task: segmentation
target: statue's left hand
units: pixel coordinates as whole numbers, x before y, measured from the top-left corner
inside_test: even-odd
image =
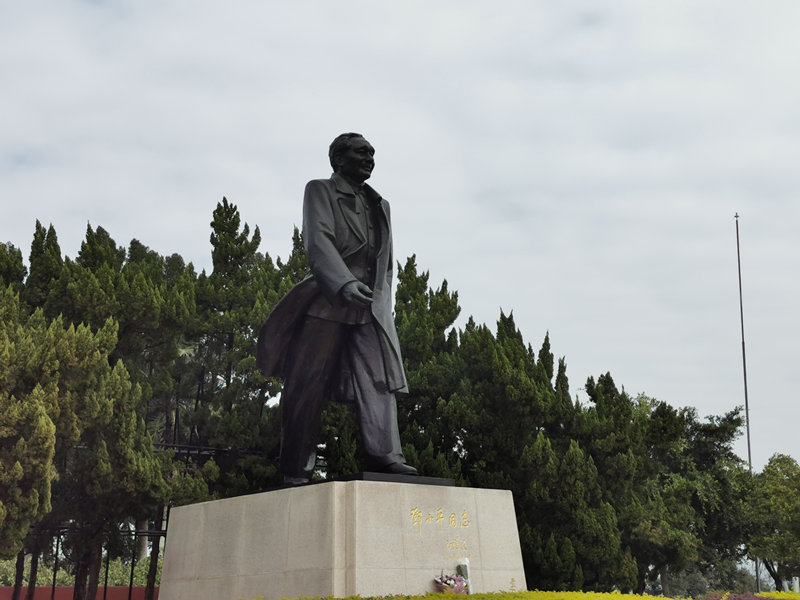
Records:
[[[346,303],[354,306],[363,307],[369,307],[373,301],[373,292],[367,285],[359,281],[351,281],[342,288],[341,294]]]

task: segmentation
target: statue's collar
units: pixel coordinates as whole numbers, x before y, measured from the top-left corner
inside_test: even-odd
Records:
[[[377,202],[381,200],[380,195],[372,188],[368,184],[364,183],[360,188],[356,188],[355,184],[350,183],[348,180],[338,173],[333,173],[331,179],[334,183],[337,191],[350,195],[355,195],[358,193],[363,193],[365,197],[372,201]]]

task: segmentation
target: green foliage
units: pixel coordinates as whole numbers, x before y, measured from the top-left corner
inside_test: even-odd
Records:
[[[571,402],[563,359],[553,383],[555,362],[547,335],[538,354],[525,344],[512,316],[501,314],[496,333],[469,320],[464,331],[455,331],[452,326],[459,313],[456,294],[449,293],[446,282],[436,291],[428,286],[428,273],[417,274],[414,256],[399,271],[396,310],[396,322],[406,364],[411,393],[400,405],[399,414],[406,456],[426,474],[450,477],[472,486],[510,489],[514,494],[526,572],[530,582],[556,589],[596,588],[607,589],[614,585],[632,585],[634,561],[622,552],[616,514],[603,496],[597,472],[592,460],[575,441],[563,436],[574,427],[576,406]]]
[[[130,580],[131,562],[118,557],[109,561],[108,568],[108,586],[129,586]],[[133,585],[143,587],[147,585],[147,576],[150,564],[150,557],[148,556],[135,562],[133,572]],[[156,581],[156,585],[160,584],[161,575],[163,562],[163,558],[159,558],[157,569]],[[101,568],[101,587],[105,581],[105,559]]]
[[[352,407],[339,403],[330,403],[323,412],[321,425],[320,444],[322,449],[318,458],[318,466],[328,480],[349,474],[364,471],[365,459],[360,448],[360,434]]]
[[[15,581],[16,559],[0,559],[0,586],[13,586]],[[53,572],[52,565],[40,562],[38,566],[38,585],[52,585],[53,577]],[[74,580],[73,575],[67,570],[63,568],[59,568],[56,577],[56,586],[71,586]],[[26,555],[23,579],[23,586],[27,586],[29,581],[28,576],[30,571],[31,559],[31,555]]]
[[[786,580],[800,572],[800,465],[791,457],[780,454],[774,454],[762,472],[756,476],[752,492],[748,497],[748,507],[754,521],[754,528],[749,540],[749,551],[751,555],[760,557],[765,567],[773,578],[777,590],[782,590],[782,580]]]
[[[46,230],[37,219],[29,258],[30,266],[30,272],[25,282],[23,293],[23,300],[33,308],[42,307],[47,299],[52,282],[59,276],[62,263],[61,251],[57,239],[56,233],[52,225]]]
[[[108,566],[108,586],[128,586],[130,581],[130,560],[124,560],[118,557],[110,560]],[[0,586],[13,586],[15,577],[15,559],[0,560]],[[134,563],[133,586],[146,586],[150,560],[148,556]],[[51,585],[53,580],[53,565],[40,563],[38,567],[38,576],[37,581],[39,586]],[[62,563],[56,574],[56,586],[73,586],[74,576]],[[28,575],[30,568],[31,557],[27,554],[25,564],[23,586],[28,586]],[[160,581],[163,559],[160,558],[158,563],[156,585],[159,585]],[[105,558],[104,556],[100,574],[100,586],[105,582]]]
[[[18,552],[27,533],[31,526],[42,519],[50,510],[50,485],[55,473],[52,462],[55,436],[55,429],[45,410],[44,391],[38,387],[22,401],[0,394],[0,495],[0,557],[10,557]]]
[[[464,366],[455,354],[457,339],[453,324],[460,312],[457,293],[449,292],[446,280],[436,291],[428,287],[429,273],[417,273],[415,256],[411,256],[403,267],[398,266],[398,283],[396,295],[395,321],[411,394],[398,398],[398,420],[405,457],[425,474],[464,481],[460,455],[463,444],[463,416],[466,409],[456,394]]]
[[[470,600],[650,600],[652,596],[624,593],[614,591],[609,593],[566,591],[520,591],[512,588],[508,591],[493,593],[479,593],[470,595]],[[447,599],[451,600],[458,595],[451,592],[443,593],[430,593],[423,595],[387,596],[382,598],[395,598],[405,600],[434,600]],[[379,600],[379,598],[373,597],[350,596],[341,600]],[[263,600],[263,596],[258,596],[252,600]],[[749,599],[732,599],[735,600],[754,600],[754,597]],[[784,600],[796,600],[787,596]]]
[[[36,223],[27,275],[18,249],[0,244],[0,516],[0,550],[8,557],[22,546],[46,558],[50,530],[66,522],[73,525],[62,550],[81,587],[98,574],[103,547],[114,557],[133,554],[119,529],[156,514],[161,504],[177,505],[263,490],[281,484],[275,461],[280,438],[279,380],[261,378],[253,362],[258,328],[281,297],[308,272],[301,234],[294,229],[291,254],[285,262],[259,252],[260,230],[244,224],[236,206],[223,199],[213,212],[210,237],[213,271],[199,274],[177,254],[164,257],[134,239],[124,249],[101,227],[89,227],[76,260],[62,259],[54,229]],[[670,573],[678,590],[736,582],[736,563],[746,550],[765,556],[777,576],[797,567],[800,533],[796,532],[796,463],[784,456],[753,479],[731,449],[743,423],[739,411],[701,420],[692,409],[679,409],[644,396],[632,398],[606,374],[586,382],[587,406],[571,398],[565,358],[555,359],[547,333],[537,351],[526,343],[511,314],[501,313],[494,330],[469,318],[460,330],[455,324],[460,312],[458,296],[444,281],[436,288],[411,256],[398,270],[395,319],[411,393],[398,399],[398,419],[405,456],[423,475],[454,479],[458,485],[509,489],[513,492],[528,585],[562,590],[668,589]],[[364,469],[359,431],[350,406],[334,404],[323,415],[317,475],[329,479]]]
[[[196,413],[192,416],[193,442],[227,449],[221,476],[208,484],[215,498],[251,492],[278,485],[281,481],[273,462],[268,463],[265,451],[278,446],[279,430],[277,414],[267,403],[279,390],[277,382],[264,380],[255,367],[255,344],[259,327],[279,298],[276,291],[280,286],[281,276],[269,256],[259,254],[260,232],[256,227],[251,237],[247,223],[242,226],[238,209],[224,198],[214,210],[211,235],[213,270],[209,276],[202,272],[197,281],[198,338],[195,356],[197,367]],[[301,262],[294,257],[286,268],[288,274],[300,268]]]
[[[739,499],[744,492],[747,475],[741,462],[731,449],[742,423],[738,410],[701,422],[693,409],[676,410],[667,404],[642,396],[632,399],[617,389],[610,375],[606,374],[597,380],[589,379],[585,388],[593,404],[580,413],[575,433],[593,456],[603,481],[604,492],[619,518],[623,546],[629,549],[637,564],[637,590],[644,591],[646,581],[693,567],[706,571],[725,561],[741,558],[747,525]]]
[[[119,253],[102,228],[95,233],[90,227],[78,261],[61,264],[58,280],[47,289],[42,275],[47,265],[57,265],[57,261],[45,261],[56,246],[54,231],[45,232],[38,222],[32,253],[32,270],[24,291],[30,306],[39,306],[28,316],[23,308],[9,303],[9,290],[3,298],[6,335],[2,399],[10,404],[2,416],[19,421],[26,416],[12,404],[21,399],[29,421],[34,419],[39,436],[49,435],[49,449],[23,448],[37,436],[24,436],[27,429],[17,422],[11,435],[22,435],[13,449],[26,452],[28,462],[10,462],[9,500],[18,507],[24,506],[31,518],[15,531],[12,539],[2,539],[3,553],[7,556],[19,548],[30,526],[39,521],[31,542],[36,549],[42,533],[66,521],[75,524],[75,534],[70,537],[71,550],[80,555],[100,543],[100,532],[121,519],[137,516],[167,497],[167,489],[145,425],[146,407],[140,385],[132,381],[124,364],[111,356],[118,343],[118,323],[113,319],[118,302],[112,285],[119,282]],[[59,289],[70,292],[57,300],[68,320],[74,319],[76,323],[66,325],[61,315],[49,320],[44,312],[52,309]],[[50,483],[54,465],[59,475],[52,485],[52,511],[45,516],[51,507]],[[16,509],[7,525],[19,520],[20,512]],[[77,314],[88,317],[90,325],[78,322]],[[87,270],[84,263],[97,268],[97,273]],[[30,480],[42,482],[37,489]],[[110,262],[100,262],[106,256]]]
[[[12,244],[8,243],[0,243],[0,288],[11,286],[14,291],[18,291],[22,288],[23,282],[27,274],[27,269],[23,263],[21,251]]]
[[[23,541],[31,526],[41,521],[51,508],[51,483],[56,474],[53,464],[55,444],[55,427],[48,413],[55,403],[57,392],[55,383],[36,376],[40,370],[53,371],[59,367],[56,356],[40,362],[42,350],[37,343],[43,333],[43,321],[39,318],[25,319],[21,312],[18,296],[10,286],[0,291],[0,557],[10,558],[21,549]]]

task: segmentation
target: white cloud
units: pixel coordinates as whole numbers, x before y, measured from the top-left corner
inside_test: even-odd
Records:
[[[397,259],[415,253],[435,286],[445,277],[459,293],[465,316],[492,324],[502,308],[513,313],[527,340],[536,347],[549,328],[555,354],[566,355],[574,392],[588,376],[608,371],[631,393],[643,391],[676,405],[696,405],[701,414],[719,413],[743,402],[733,213],[741,217],[755,462],[763,464],[773,451],[793,452],[791,430],[800,413],[790,394],[796,388],[800,321],[793,310],[799,249],[796,233],[800,180],[794,163],[800,152],[800,79],[800,44],[794,31],[800,7],[792,2],[759,3],[505,2],[501,8],[474,1],[390,4],[309,2],[277,5],[173,1],[152,4],[106,1],[9,5],[0,26],[0,71],[5,87],[0,114],[0,193],[7,204],[0,236],[28,251],[35,218],[55,224],[64,253],[75,256],[88,223],[105,227],[121,245],[134,237],[162,253],[178,252],[201,268],[210,266],[209,223],[214,206],[225,195],[240,208],[244,220],[261,227],[266,252],[287,255],[292,225],[299,224],[302,187],[307,179],[328,175],[327,144],[341,130],[363,131],[378,148],[375,186],[392,201]]]

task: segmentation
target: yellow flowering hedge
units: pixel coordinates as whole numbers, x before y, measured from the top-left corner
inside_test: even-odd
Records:
[[[665,600],[661,597],[615,592],[608,593],[592,592],[563,592],[541,591],[525,591],[523,592],[481,593],[469,595],[469,600],[655,600]],[[423,596],[394,596],[389,598],[373,599],[358,596],[347,598],[342,600],[454,600],[463,596],[457,594],[447,593],[441,593],[435,594],[431,593]],[[262,596],[252,600],[263,600]],[[297,600],[313,600],[307,598]],[[782,596],[781,600],[785,600]],[[334,600],[330,598],[326,600]]]
[[[469,600],[656,600],[664,600],[664,597],[613,592],[608,593],[594,592],[523,591],[525,592],[510,592],[473,594],[469,596]],[[733,595],[726,593],[721,596],[720,600],[742,600],[746,597],[751,598],[763,598],[773,600],[800,600],[800,594],[793,592],[764,592],[757,594],[739,594]],[[395,596],[390,598],[372,599],[364,597],[350,597],[342,600],[454,600],[461,595],[449,593],[435,594],[431,593],[423,596]],[[319,599],[301,598],[300,600],[321,600]],[[252,600],[263,600],[262,596]],[[326,600],[334,600],[330,598]]]

